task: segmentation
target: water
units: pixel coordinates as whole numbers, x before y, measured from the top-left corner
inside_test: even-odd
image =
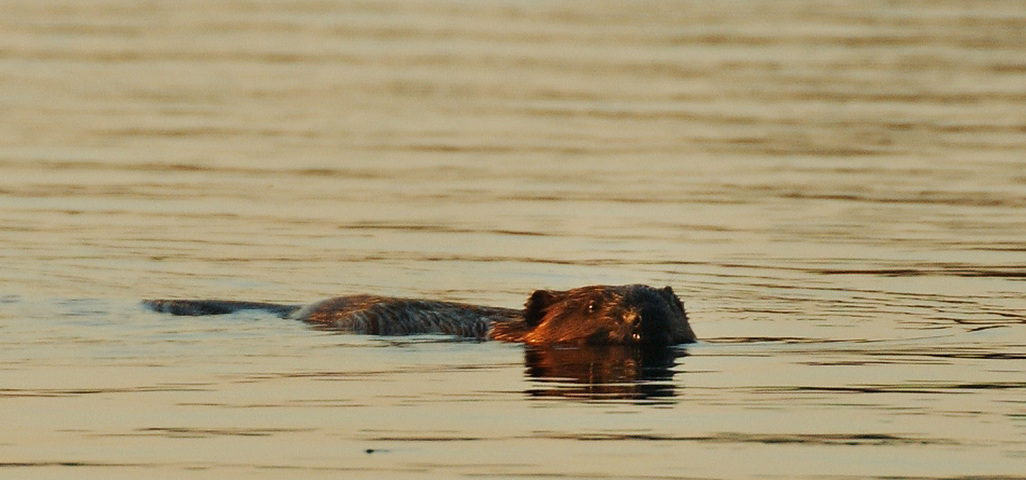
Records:
[[[388,477],[733,478],[1026,478],[1026,214],[1026,9],[1021,2],[609,2],[109,2],[2,2],[0,57],[0,478]],[[162,296],[305,302],[349,292],[412,296],[515,307],[535,288],[566,288],[594,283],[671,285],[684,298],[701,344],[644,359],[619,351],[534,351],[519,345],[333,334],[257,313],[211,318],[176,318],[143,311],[137,300]]]

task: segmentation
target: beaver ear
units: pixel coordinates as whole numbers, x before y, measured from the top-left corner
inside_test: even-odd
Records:
[[[550,306],[560,301],[561,297],[565,296],[565,292],[558,292],[550,290],[535,290],[526,303],[525,308],[524,318],[527,324],[531,326],[537,326],[545,316]]]
[[[667,286],[660,290],[660,294],[665,298],[672,304],[677,306],[680,310],[686,317],[686,311],[684,307],[683,303],[670,286]]]

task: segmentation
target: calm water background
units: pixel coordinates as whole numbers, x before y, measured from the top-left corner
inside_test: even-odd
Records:
[[[1026,3],[1018,1],[930,2],[510,2],[0,1],[0,478],[451,477],[661,478],[1026,478]],[[338,335],[256,313],[213,318],[174,318],[143,311],[137,300],[158,295],[304,302],[344,293],[375,293],[518,306],[534,288],[634,282],[672,286],[684,298],[702,343],[645,366],[532,352],[516,345]]]

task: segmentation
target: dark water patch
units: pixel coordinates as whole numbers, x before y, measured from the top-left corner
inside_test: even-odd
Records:
[[[1026,252],[1026,245],[1015,243],[1011,243],[1003,244],[999,242],[997,244],[989,245],[966,245],[965,248],[969,250],[1001,252]]]
[[[960,351],[912,351],[894,350],[890,351],[852,350],[808,352],[808,356],[821,355],[845,355],[853,358],[846,360],[830,360],[824,359],[806,360],[798,362],[803,365],[822,366],[838,366],[842,365],[853,366],[888,365],[950,365],[955,360],[982,360],[1009,361],[1026,360],[1026,353],[1012,352],[997,352],[992,350],[996,347],[987,347],[987,349]]]
[[[24,462],[6,462],[0,461],[0,468],[17,468],[40,467],[46,468],[49,467],[101,467],[106,468],[119,467],[142,468],[154,468],[161,467],[162,465],[150,463],[126,463],[104,462],[68,461],[46,461]]]
[[[866,91],[854,92],[850,90],[818,90],[814,91],[804,90],[788,95],[775,93],[776,98],[790,98],[812,101],[838,102],[855,101],[870,103],[896,103],[911,102],[940,105],[966,105],[970,106],[984,102],[1005,100],[1011,102],[1021,103],[1026,102],[1026,94],[1019,92],[1006,92],[994,91],[984,92],[938,91],[932,92],[914,91],[896,92]],[[915,129],[943,132],[959,131],[963,128],[973,129],[973,126],[927,124],[916,124]],[[1020,128],[1015,125],[983,125],[978,127],[983,130],[1014,133]],[[906,124],[898,122],[896,126],[900,128]],[[887,125],[889,121],[883,120],[880,125]]]
[[[57,301],[57,306],[63,310],[62,315],[73,317],[87,317],[91,318],[104,317],[109,314],[109,305],[105,302],[95,299],[80,299],[63,299]]]
[[[299,433],[315,431],[315,429],[297,428],[199,428],[177,427],[151,427],[138,429],[128,434],[116,434],[116,436],[155,436],[171,438],[199,438],[222,437],[267,437],[285,433]]]
[[[870,478],[882,480],[1023,480],[1026,476],[1018,475],[967,475],[945,476],[914,476],[892,475],[883,475],[879,476],[867,476],[858,478]],[[851,479],[855,477],[841,476],[837,476],[833,478]]]
[[[89,50],[73,48],[64,49],[52,48],[37,48],[33,49],[0,49],[0,58],[17,59],[45,60],[62,62],[121,63],[181,62],[212,65],[221,62],[227,62],[279,64],[354,64],[365,63],[368,57],[336,53],[314,54],[304,54],[289,52],[264,52],[239,50],[231,52],[191,51],[182,50],[144,51],[131,50],[124,48],[105,50]]]
[[[364,221],[355,223],[339,225],[340,230],[394,231],[409,232],[421,232],[443,234],[489,234],[501,236],[545,237],[556,236],[566,236],[553,232],[549,232],[522,230],[478,228],[460,227],[449,224],[399,223],[394,223]]]
[[[890,445],[959,445],[958,441],[952,440],[878,433],[826,434],[757,434],[730,432],[711,435],[671,435],[640,433],[598,433],[576,434],[548,433],[537,433],[538,438],[571,439],[585,441],[633,441],[727,443],[795,444],[812,445],[873,446]]]
[[[361,468],[345,466],[330,467],[311,465],[263,464],[218,464],[203,462],[143,463],[111,462],[69,461],[44,461],[4,462],[0,461],[0,468],[52,468],[56,467],[87,468],[122,468],[147,469],[147,475],[154,475],[154,471],[162,469],[179,469],[189,472],[203,472],[224,469],[235,469],[242,468],[269,471],[291,471],[350,473],[361,472],[366,473],[378,470],[380,475],[404,470],[398,467],[387,470],[383,469]],[[421,472],[421,469],[414,468],[409,471]],[[179,471],[174,477],[183,477]]]
[[[631,150],[625,148],[619,149],[609,147],[595,148],[588,148],[575,146],[539,145],[520,144],[516,145],[486,144],[466,144],[462,145],[450,144],[402,144],[400,145],[384,145],[366,146],[362,149],[373,151],[406,151],[418,153],[474,154],[513,154],[536,153],[560,153],[570,155],[575,155],[605,153],[626,153]]]
[[[970,393],[977,391],[1000,390],[1026,390],[1026,382],[1000,382],[958,383],[928,382],[924,381],[890,385],[883,384],[854,386],[794,386],[772,387],[755,387],[750,390],[759,393],[790,393],[819,392],[842,393],[886,394],[937,394]]]
[[[476,436],[466,436],[448,435],[444,433],[440,433],[436,435],[428,435],[392,436],[386,435],[369,437],[365,440],[372,441],[403,442],[464,442],[487,441],[493,441],[495,438]]]
[[[501,255],[481,255],[465,253],[442,254],[431,252],[394,251],[386,253],[350,254],[333,257],[337,261],[357,263],[363,262],[410,261],[437,262],[452,262],[458,264],[466,262],[498,265],[506,263],[517,263],[559,265],[603,266],[619,266],[631,264],[630,260],[613,257],[595,257],[575,259],[552,257],[517,256]],[[249,259],[237,258],[239,259],[226,259],[240,262],[253,260]]]
[[[994,346],[988,346],[986,350],[982,350],[967,348],[962,351],[952,351],[932,352],[924,351],[904,352],[900,351],[882,352],[863,352],[868,356],[883,356],[892,358],[913,357],[933,358],[942,359],[972,359],[995,360],[1019,360],[1026,359],[1026,353],[1010,352],[993,352]]]
[[[835,157],[842,158],[858,157],[863,158],[893,154],[896,150],[892,148],[883,148],[819,145],[800,137],[789,138],[783,137],[773,137],[751,136],[749,137],[717,138],[697,138],[696,142],[703,145],[704,149],[719,153],[729,153],[740,152],[773,156]]]
[[[757,337],[719,337],[702,339],[702,341],[711,344],[817,344],[840,343],[847,343],[860,342],[860,340],[819,338],[811,337],[789,337],[759,336]],[[861,342],[866,342],[869,340],[864,340]]]
[[[939,335],[897,339],[870,339],[866,338],[832,339],[777,337],[719,337],[704,339],[700,345],[706,345],[711,348],[695,348],[691,354],[703,357],[759,357],[774,358],[800,356],[792,360],[795,364],[815,366],[949,365],[965,360],[1008,361],[1018,361],[1026,359],[1025,346],[1015,342],[1000,344],[989,341],[982,343],[970,343],[958,342],[959,335]],[[998,326],[985,326],[974,330],[988,330]],[[1016,384],[1009,384],[1003,388],[1013,388]]]
[[[992,329],[1001,328],[1007,328],[1009,325],[985,325],[983,326],[975,327],[967,329],[967,332],[978,332]]]
[[[957,194],[946,192],[919,192],[915,195],[901,196],[894,196],[847,193],[823,193],[790,191],[780,194],[782,198],[798,200],[831,200],[848,202],[894,204],[959,206],[966,207],[989,207],[1020,208],[1026,205],[1026,197],[993,194],[988,192],[970,192]]]
[[[735,444],[742,443],[862,446],[911,445],[960,445],[956,440],[878,433],[794,434],[759,434],[735,432],[727,432],[708,435],[682,435],[651,433],[572,433],[539,431],[525,437],[514,437],[525,439],[543,439],[605,442],[606,441],[683,442]],[[409,442],[468,442],[510,440],[506,438],[488,436],[465,436],[442,432],[430,435],[375,435],[371,432],[363,432],[373,434],[365,440],[372,441]]]
[[[499,196],[497,200],[507,201],[548,203],[555,205],[571,202],[578,202],[598,205],[602,204],[611,205],[625,204],[632,205],[648,205],[669,204],[676,205],[681,202],[680,197],[671,195],[663,195],[659,192],[630,194],[617,194],[604,190],[592,192],[578,192],[570,191],[555,193],[537,193],[517,192],[516,194]],[[749,199],[736,196],[732,197],[719,192],[709,191],[711,192],[694,192],[692,197],[687,198],[689,203],[704,204],[739,204],[750,203]]]
[[[1026,314],[1020,313],[1007,312],[999,311],[993,311],[987,310],[985,313],[989,315],[992,315],[1009,319],[1017,323],[1026,323]],[[973,324],[973,322],[969,322],[964,320],[957,320],[956,318],[955,322],[960,323]]]
[[[99,135],[121,137],[166,137],[170,138],[183,137],[193,139],[205,137],[223,138],[234,137],[247,137],[253,135],[259,135],[265,137],[293,137],[312,136],[312,133],[305,132],[271,129],[253,129],[241,127],[235,128],[207,126],[195,126],[191,127],[175,127],[153,128],[134,127],[97,130],[92,133]]]
[[[276,402],[260,403],[240,403],[236,404],[224,402],[182,402],[175,404],[181,406],[204,407],[222,408],[246,410],[247,409],[268,409],[275,410],[283,408],[310,408],[314,409],[335,408],[366,408],[372,406],[367,403],[354,401],[349,399],[302,399],[300,400],[289,400]]]
[[[372,378],[381,377],[386,377],[404,374],[421,374],[475,370],[488,370],[498,368],[506,368],[510,365],[450,365],[446,364],[432,365],[422,365],[407,365],[397,366],[393,369],[338,371],[309,371],[274,373],[263,373],[246,375],[242,377],[232,376],[231,382],[240,384],[264,382],[269,380],[286,379],[307,379],[315,381],[365,381]]]
[[[411,167],[396,169],[380,167],[352,167],[334,166],[329,168],[281,167],[253,167],[223,164],[171,162],[106,162],[82,160],[64,160],[44,159],[20,160],[0,159],[0,167],[7,169],[22,169],[28,171],[74,171],[123,173],[128,172],[148,174],[163,173],[202,174],[209,179],[211,175],[224,175],[237,180],[241,176],[282,178],[287,177],[308,177],[339,178],[351,180],[395,179],[397,174],[420,178],[424,175],[448,173],[453,173],[450,168],[445,166]],[[465,175],[478,171],[469,167],[459,171],[462,180],[466,180]],[[234,133],[250,132],[261,135],[269,135],[275,132],[261,132],[250,130],[240,130]],[[153,185],[167,185],[166,181]],[[69,187],[79,185],[70,183]],[[168,134],[177,132],[172,130]]]
[[[869,275],[891,277],[944,276],[1005,278],[1014,279],[1026,279],[1026,265],[1002,265],[982,267],[965,264],[952,264],[932,264],[928,266],[897,268],[855,268],[809,269],[810,272],[825,275]]]
[[[110,394],[166,392],[203,392],[215,390],[207,384],[189,384],[176,386],[171,385],[165,386],[114,387],[110,388],[44,389],[24,389],[0,388],[0,397],[41,397],[45,398],[70,397]]]

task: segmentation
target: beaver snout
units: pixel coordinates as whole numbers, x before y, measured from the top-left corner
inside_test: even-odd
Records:
[[[623,315],[623,322],[627,330],[626,340],[641,343],[646,336],[645,333],[644,321],[640,312],[634,310],[630,310]]]
[[[638,316],[635,326],[634,340],[640,343],[662,345],[670,345],[682,342],[674,338],[674,327],[672,323],[665,315],[658,313],[643,313]]]

